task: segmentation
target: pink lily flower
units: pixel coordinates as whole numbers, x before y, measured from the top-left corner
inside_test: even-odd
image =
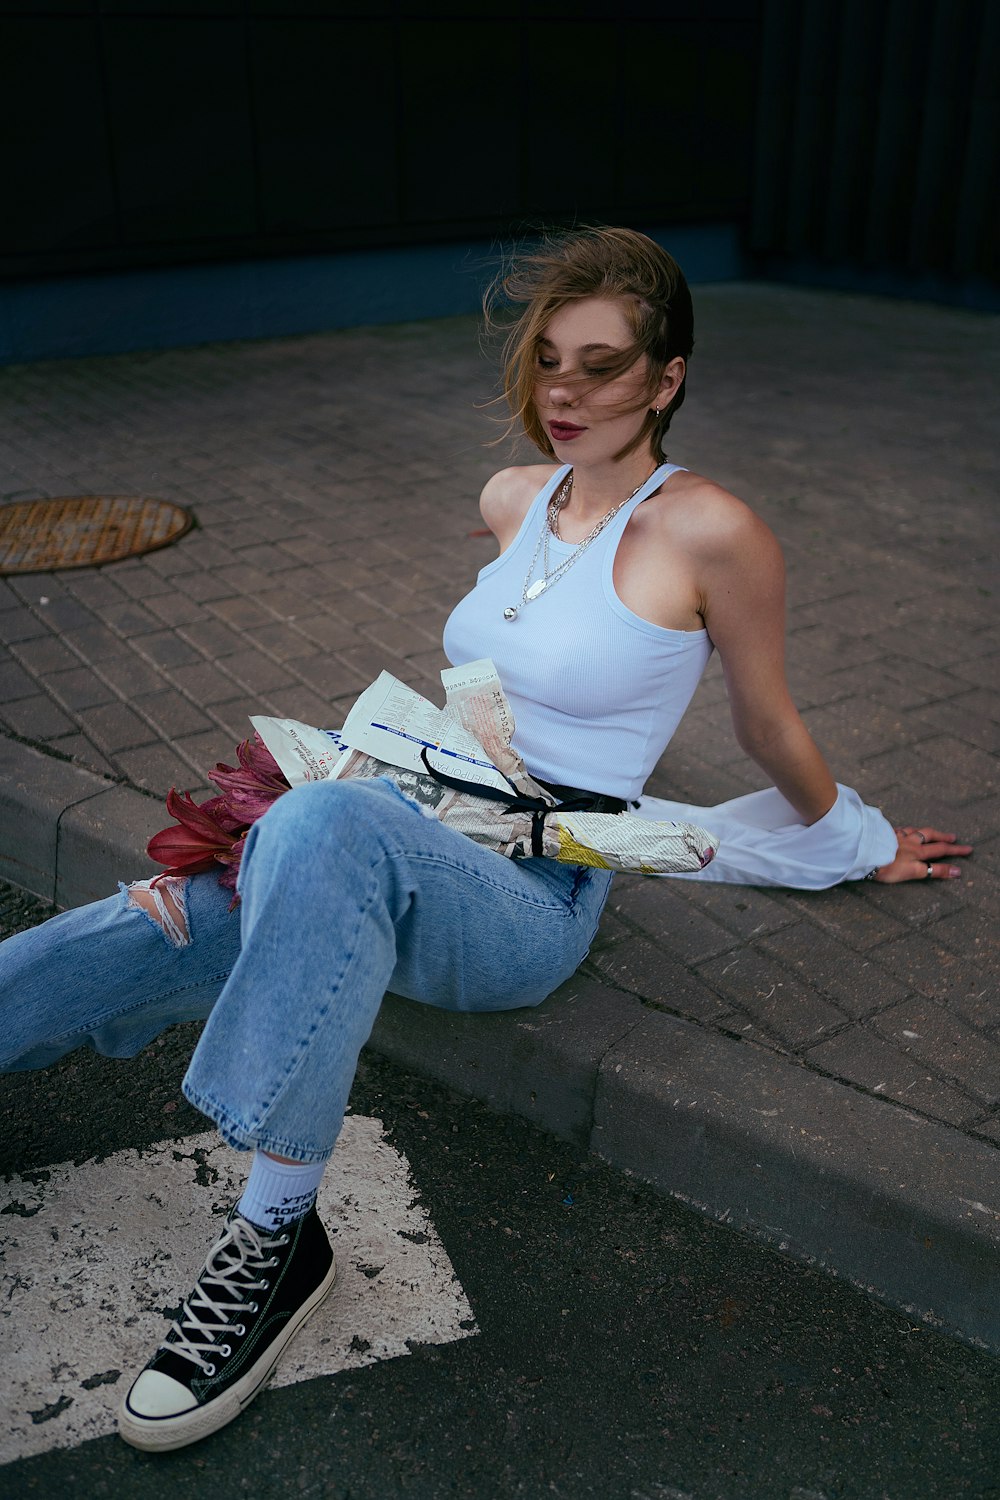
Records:
[[[163,874],[185,876],[212,869],[216,864],[229,862],[234,846],[236,829],[226,825],[203,807],[198,807],[189,793],[179,794],[172,788],[167,796],[167,811],[176,820],[175,824],[160,831],[149,840],[147,851],[151,858],[167,867]]]
[[[251,825],[281,795],[289,789],[289,783],[256,732],[252,739],[244,740],[237,748],[238,768],[220,762],[208,776],[222,792],[221,802],[234,818],[239,818],[241,826]]]

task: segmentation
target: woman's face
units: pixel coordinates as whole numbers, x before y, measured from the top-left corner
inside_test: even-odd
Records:
[[[636,437],[657,397],[647,401],[648,363],[645,355],[618,377],[606,381],[608,360],[625,351],[635,342],[620,301],[601,298],[588,298],[568,304],[554,314],[543,332],[536,354],[535,407],[560,460],[566,462],[608,461]]]

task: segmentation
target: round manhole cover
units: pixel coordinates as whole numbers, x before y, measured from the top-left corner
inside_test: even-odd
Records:
[[[163,547],[183,535],[193,525],[193,515],[181,506],[155,498],[128,496],[76,496],[14,503],[0,507],[0,575],[67,569],[116,561]]]

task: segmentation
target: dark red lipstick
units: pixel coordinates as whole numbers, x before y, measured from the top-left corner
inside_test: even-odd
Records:
[[[564,442],[571,441],[587,430],[585,427],[566,422],[553,420],[548,423],[551,436],[556,442]]]

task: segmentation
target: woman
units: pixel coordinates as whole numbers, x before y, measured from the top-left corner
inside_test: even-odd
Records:
[[[154,1451],[180,1447],[231,1421],[264,1383],[285,1345],[333,1285],[333,1255],[313,1202],[339,1130],[357,1060],[386,988],[445,1009],[492,1010],[538,1003],[572,973],[589,949],[610,884],[610,873],[537,859],[506,860],[430,818],[388,782],[313,783],[282,796],[249,833],[240,871],[238,915],[212,874],[125,889],[120,897],[63,915],[0,946],[6,1066],[40,1066],[85,1041],[112,1055],[131,1055],[170,1022],[208,1016],[183,1087],[189,1100],[215,1121],[227,1143],[254,1153],[246,1188],[178,1318],[122,1403],[121,1432],[129,1442]],[[847,789],[838,788],[789,699],[782,664],[782,561],[775,539],[745,505],[715,485],[661,460],[663,436],[682,400],[693,332],[689,292],[677,265],[651,241],[628,230],[599,229],[549,244],[515,268],[505,290],[523,309],[506,344],[506,388],[513,412],[552,464],[503,471],[485,486],[481,509],[501,552],[448,620],[444,645],[454,663],[492,656],[517,718],[516,746],[532,774],[563,796],[585,789],[605,811],[635,800],[688,703],[714,645],[721,652],[739,742],[772,779],[776,790],[696,815],[723,835],[723,848],[706,876],[818,885],[867,874],[884,881],[953,877],[967,848],[931,828],[894,830]]]

